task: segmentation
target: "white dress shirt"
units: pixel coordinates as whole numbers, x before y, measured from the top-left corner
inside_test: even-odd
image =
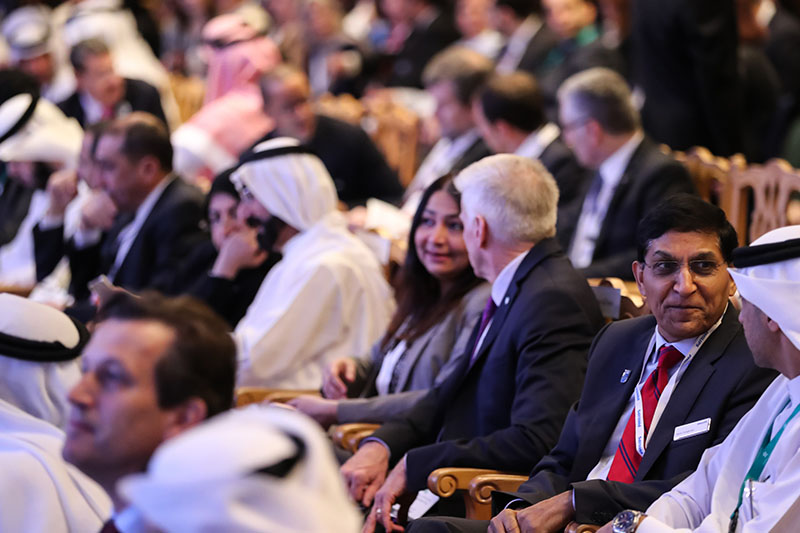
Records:
[[[610,204],[616,189],[624,175],[631,158],[645,137],[641,131],[637,131],[631,138],[601,164],[598,171],[602,179],[602,186],[595,199],[587,196],[584,201],[576,229],[570,247],[569,258],[575,268],[585,268],[591,264],[596,242],[600,232]]]
[[[517,147],[514,154],[532,159],[539,159],[544,151],[557,139],[560,134],[560,129],[555,123],[548,122],[532,133]]]
[[[696,471],[670,491],[654,502],[647,511],[648,516],[639,526],[636,533],[687,532],[727,532],[731,515],[737,506],[740,487],[764,439],[767,430],[772,423],[773,437],[787,418],[800,403],[800,378],[789,379],[780,375],[767,389],[751,410],[745,415],[722,443],[705,451]],[[747,485],[738,517],[737,532],[748,533],[796,531],[800,512],[800,415],[790,420],[772,453],[759,479]]]

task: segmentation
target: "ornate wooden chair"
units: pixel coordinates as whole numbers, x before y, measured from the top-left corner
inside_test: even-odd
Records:
[[[687,152],[676,151],[671,153],[674,158],[685,165],[700,196],[705,200],[716,205],[721,206],[726,200],[725,196],[729,180],[729,176],[732,171],[744,167],[745,163],[743,156],[736,156],[730,159],[713,155],[706,147],[697,146],[692,148]],[[661,148],[670,154],[669,147]]]
[[[763,164],[754,164],[731,171],[726,202],[723,206],[729,219],[737,231],[741,245],[746,245],[770,230],[787,225],[787,211],[792,193],[800,190],[800,172],[784,160],[776,159]]]
[[[302,395],[313,395],[320,396],[319,390],[298,390],[276,389],[257,387],[241,387],[236,389],[235,394],[235,406],[240,407],[255,403],[268,402],[285,403],[292,399]]]
[[[203,79],[195,77],[187,77],[179,74],[171,73],[169,76],[170,85],[177,104],[181,122],[186,122],[202,107],[205,94],[205,83]]]
[[[372,434],[381,425],[368,423],[350,423],[346,424],[341,424],[333,427],[330,432],[332,440],[340,447],[352,453],[356,452],[362,440]]]

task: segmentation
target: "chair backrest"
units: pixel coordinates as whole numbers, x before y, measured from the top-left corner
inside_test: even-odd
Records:
[[[195,77],[187,77],[179,74],[171,73],[169,77],[170,84],[177,103],[181,122],[186,122],[202,107],[205,94],[205,83],[203,79]]]
[[[788,224],[787,211],[792,193],[800,190],[800,172],[784,160],[776,159],[763,164],[754,164],[741,168],[734,168],[730,175],[728,198],[722,207],[739,235],[739,245],[747,245],[765,233]]]
[[[371,98],[360,101],[347,94],[337,96],[326,94],[318,99],[315,105],[316,112],[353,124],[361,125],[384,155],[389,166],[396,171],[403,186],[407,186],[413,179],[417,166],[420,120],[416,113],[386,98]]]
[[[713,155],[707,148],[698,146],[692,148],[687,152],[671,152],[674,158],[685,165],[700,196],[706,201],[718,206],[722,205],[726,200],[725,196],[729,179],[729,175],[734,168],[738,168],[744,164],[743,159],[739,158],[729,159]]]

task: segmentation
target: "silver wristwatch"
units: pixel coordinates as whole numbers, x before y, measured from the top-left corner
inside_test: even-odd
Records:
[[[641,522],[645,518],[645,514],[639,511],[631,510],[625,510],[618,513],[612,522],[612,529],[613,533],[634,533]]]

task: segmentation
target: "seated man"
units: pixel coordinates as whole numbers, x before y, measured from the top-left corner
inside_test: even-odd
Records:
[[[404,211],[413,215],[424,190],[438,178],[450,172],[456,172],[491,153],[477,131],[470,107],[471,101],[475,93],[491,72],[492,64],[490,60],[471,50],[461,47],[453,46],[437,54],[428,64],[423,73],[425,88],[433,97],[436,103],[435,114],[441,136],[422,161],[404,196]]]
[[[200,191],[172,173],[172,150],[166,126],[155,117],[146,113],[133,113],[113,122],[100,136],[95,155],[102,187],[113,205],[109,206],[106,199],[96,211],[94,202],[83,214],[81,226],[65,247],[71,270],[71,292],[79,303],[89,296],[88,282],[102,274],[115,284],[134,292],[150,288],[162,290],[173,285],[175,270],[187,253],[203,236],[200,228],[204,198]],[[37,250],[57,247],[63,238],[63,227],[52,225],[35,233]],[[102,226],[111,219],[110,229],[101,232]]]
[[[243,199],[239,207],[239,221],[259,228],[258,242],[251,242],[251,246],[282,253],[283,257],[268,273],[246,313],[235,329],[235,337],[238,343],[240,367],[237,383],[243,385],[303,389],[321,388],[323,371],[331,361],[341,357],[367,353],[372,344],[383,334],[393,311],[393,299],[381,267],[370,250],[347,229],[343,215],[337,209],[338,200],[333,182],[321,160],[292,138],[276,138],[257,145],[251,159],[245,161],[231,176]]]
[[[48,195],[46,189],[52,173],[58,169],[75,169],[83,132],[75,121],[66,117],[55,105],[40,97],[30,77],[19,71],[5,70],[0,73],[0,123],[0,161],[8,162],[6,168],[9,180],[0,198],[0,284],[31,288],[36,282],[33,228],[44,215],[48,207]]]
[[[632,264],[637,283],[653,314],[610,324],[596,338],[589,356],[589,366],[581,399],[571,410],[557,445],[536,467],[516,494],[493,493],[494,508],[505,509],[493,519],[490,529],[494,532],[561,532],[570,520],[603,525],[618,511],[628,508],[643,509],[695,469],[705,449],[721,442],[762,393],[776,374],[755,367],[737,318],[738,314],[728,300],[735,289],[726,269],[737,241],[735,231],[720,209],[691,195],[678,195],[657,206],[641,222],[637,231],[638,261]],[[411,531],[487,531],[488,522],[444,520],[437,524],[415,523]],[[641,416],[644,422],[640,443],[635,420]]]
[[[153,293],[145,293],[140,298],[118,293],[100,311],[96,328],[82,355],[83,376],[69,394],[71,408],[63,457],[102,486],[111,496],[114,506],[114,519],[105,527],[126,531],[134,518],[117,491],[117,480],[129,474],[144,471],[153,452],[164,441],[232,406],[235,375],[235,346],[227,332],[227,325],[207,307],[189,298],[168,299]]]
[[[0,294],[0,405],[0,491],[4,495],[0,502],[0,531],[67,533],[77,531],[97,532],[111,510],[111,502],[102,488],[61,457],[68,408],[67,391],[80,380],[81,372],[78,357],[88,339],[88,333],[84,327],[57,310],[10,294]]]
[[[775,369],[780,373],[754,406],[721,444],[705,452],[695,472],[648,508],[646,514],[629,510],[616,515],[613,532],[633,533],[688,531],[722,532],[729,531],[796,531],[800,513],[800,483],[797,476],[800,442],[800,425],[797,389],[800,361],[800,324],[797,311],[797,297],[800,286],[800,225],[776,229],[757,239],[750,247],[737,249],[733,255],[733,266],[730,270],[742,298],[742,310],[739,318],[756,364],[762,367]]]
[[[488,157],[468,167],[455,180],[461,194],[463,234],[468,256],[476,275],[492,283],[491,295],[459,365],[446,380],[435,386],[402,417],[384,424],[342,468],[352,497],[367,506],[376,498],[364,529],[371,531],[377,520],[391,531],[390,507],[400,495],[424,489],[429,472],[443,466],[467,466],[521,472],[532,467],[555,443],[571,402],[578,399],[586,365],[586,355],[592,338],[603,323],[599,307],[584,278],[572,268],[554,238],[558,191],[554,180],[538,162],[518,156],[505,154]],[[387,478],[390,463],[396,465]]]
[[[66,115],[75,118],[84,128],[101,120],[110,120],[137,111],[147,112],[166,122],[158,90],[154,87],[143,81],[120,77],[115,72],[110,51],[104,42],[98,39],[88,39],[75,45],[70,52],[70,59],[75,73],[78,90],[58,105]]]
[[[558,42],[557,36],[542,20],[540,3],[527,0],[494,0],[491,17],[496,28],[507,41],[495,59],[497,72],[506,74],[519,69],[533,74],[540,69],[548,56]]]
[[[275,121],[275,129],[253,145],[280,136],[292,137],[311,148],[323,162],[334,182],[339,199],[350,206],[362,204],[372,197],[391,202],[399,201],[403,191],[396,174],[388,165],[382,154],[362,128],[325,115],[318,115],[313,112],[310,96],[310,87],[306,75],[301,71],[287,65],[279,65],[262,78],[261,83],[265,113]],[[242,161],[253,152],[253,147],[241,156]]]
[[[251,406],[222,414],[166,442],[155,452],[146,473],[129,475],[120,482],[120,493],[147,522],[157,525],[157,530],[171,532],[204,532],[357,533],[361,527],[361,515],[346,494],[327,437],[313,421],[291,410],[278,406]],[[213,453],[215,468],[209,469],[209,453]]]
[[[645,136],[641,128],[639,113],[633,105],[629,88],[624,79],[613,71],[602,68],[593,68],[570,77],[559,89],[559,115],[563,137],[583,167],[596,171],[592,179],[587,180],[572,209],[559,218],[559,239],[568,249],[571,263],[588,277],[611,276],[632,279],[630,264],[637,258],[635,233],[638,221],[658,203],[672,194],[694,191],[694,186],[685,167],[660,151],[659,147]]]
[[[482,137],[496,153],[513,153],[534,159],[539,159],[556,180],[559,188],[559,209],[570,205],[582,190],[588,173],[580,166],[572,153],[561,138],[561,133],[557,125],[546,121],[540,90],[534,77],[524,72],[515,72],[510,74],[494,76],[479,90],[473,104],[473,112]]]

